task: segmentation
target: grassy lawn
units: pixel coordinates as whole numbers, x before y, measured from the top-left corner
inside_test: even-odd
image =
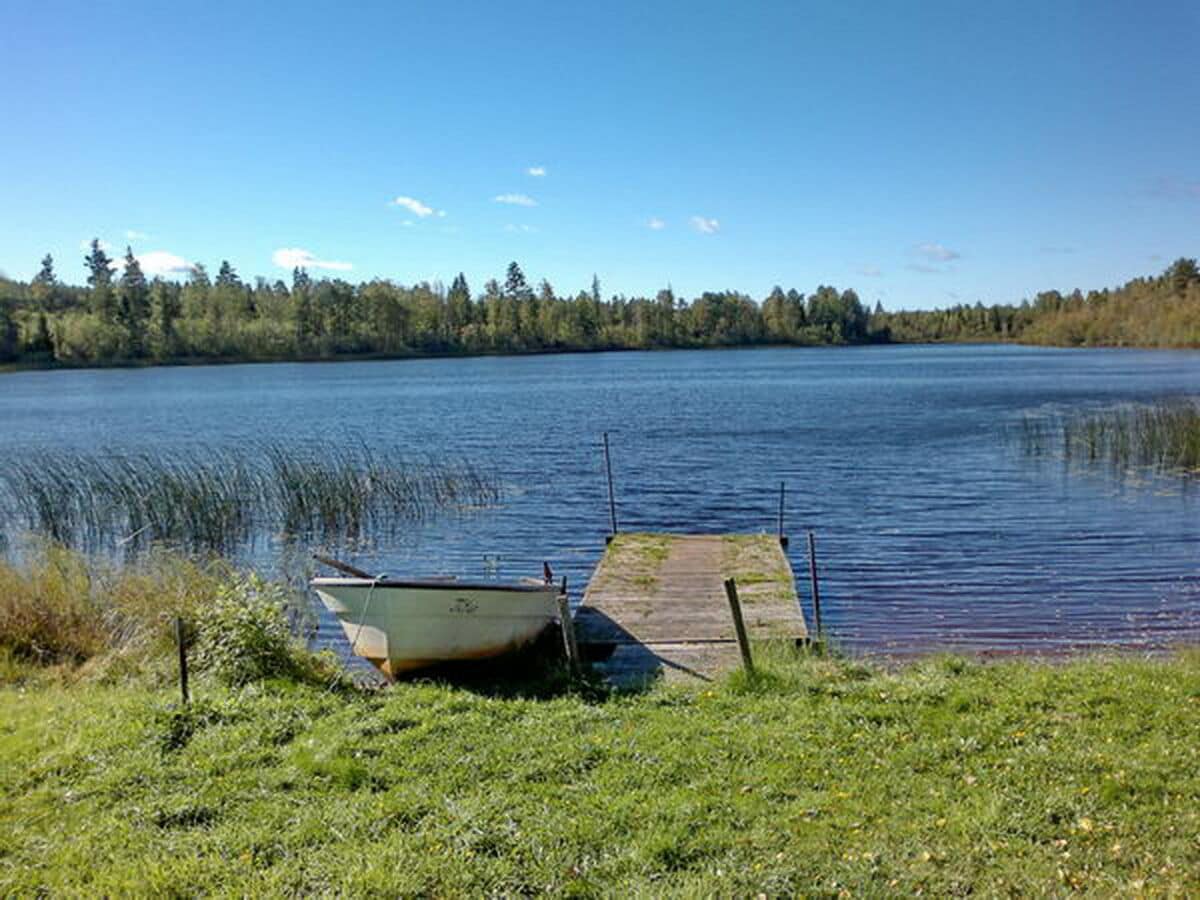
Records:
[[[181,713],[170,691],[141,685],[64,684],[43,673],[0,689],[0,895],[157,893],[616,894],[820,895],[1137,893],[1186,895],[1200,892],[1200,658],[1194,651],[1167,660],[1093,659],[1058,665],[928,660],[896,672],[819,659],[774,659],[756,684],[739,675],[705,688],[658,687],[640,695],[610,696],[587,690],[521,698],[461,684],[407,683],[376,694],[340,693],[278,681],[231,690],[200,678],[190,714]]]

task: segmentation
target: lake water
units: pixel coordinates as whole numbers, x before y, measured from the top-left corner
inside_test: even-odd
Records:
[[[856,651],[912,652],[938,648],[1051,651],[1099,645],[1156,646],[1200,638],[1200,498],[1181,481],[1068,471],[1055,460],[1030,460],[1006,434],[1026,414],[1200,393],[1200,353],[967,346],[923,346],[602,354],[504,358],[19,373],[0,376],[0,457],[47,444],[106,452],[203,446],[236,446],[265,436],[318,449],[335,442],[377,440],[424,454],[462,455],[499,473],[507,489],[499,508],[461,512],[413,526],[387,545],[355,558],[364,568],[396,574],[537,575],[543,558],[570,579],[576,599],[602,552],[609,523],[600,434],[611,434],[620,528],[691,532],[774,531],[780,481],[787,482],[786,530],[793,536],[791,558],[808,612],[803,531],[817,532],[826,625],[843,646]]]

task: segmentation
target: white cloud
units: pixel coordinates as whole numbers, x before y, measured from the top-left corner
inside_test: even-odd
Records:
[[[181,274],[187,274],[193,271],[195,267],[193,263],[175,254],[165,251],[152,251],[144,254],[139,254],[135,256],[144,273],[151,276],[163,276]]]
[[[646,224],[647,227],[653,230],[663,230],[666,226],[666,222],[657,217],[651,217]]]
[[[543,166],[531,166],[526,171],[527,174],[534,177],[542,177],[546,176],[547,172],[546,168]]]
[[[720,230],[720,222],[714,218],[708,218],[700,216],[692,216],[689,221],[691,227],[699,233],[708,234],[714,234]]]
[[[146,233],[139,231],[130,229],[125,231],[125,235],[126,239],[132,241],[147,240],[151,237]]]
[[[398,196],[390,201],[390,205],[401,207],[408,210],[414,215],[423,218],[433,214],[435,210],[418,200],[407,196]],[[439,212],[438,215],[444,215],[444,212]]]
[[[507,232],[511,232],[532,233],[536,231],[534,227],[527,224],[522,224],[518,225],[514,224],[508,224],[503,228]]]
[[[918,245],[915,249],[916,253],[930,260],[937,262],[948,262],[960,258],[961,254],[938,243],[926,242]]]
[[[494,202],[505,204],[529,207],[537,206],[536,201],[527,195],[520,193],[505,193],[494,197]]]
[[[353,267],[351,263],[346,262],[322,260],[317,258],[310,251],[298,248],[282,248],[275,251],[272,255],[272,261],[276,266],[286,269],[302,268],[307,269],[321,269],[341,271],[350,271]]]

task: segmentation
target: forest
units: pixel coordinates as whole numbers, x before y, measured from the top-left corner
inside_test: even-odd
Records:
[[[1180,258],[1160,275],[1136,279],[1118,288],[1066,294],[1048,290],[1016,305],[961,305],[944,309],[888,312],[878,304],[869,311],[855,292],[823,285],[808,294],[777,286],[761,301],[736,291],[707,291],[689,300],[665,288],[652,297],[603,296],[599,280],[574,295],[560,295],[546,280],[532,286],[516,261],[509,265],[503,281],[492,279],[475,293],[461,273],[447,287],[424,282],[407,287],[385,279],[353,283],[293,270],[290,281],[243,280],[228,262],[221,263],[214,278],[198,264],[184,281],[147,278],[132,251],[116,261],[94,240],[86,257],[86,286],[61,282],[49,254],[29,283],[0,278],[0,364],[42,367],[489,354],[634,349],[971,341],[1007,341],[1075,346],[1200,347],[1200,273],[1194,259]]]

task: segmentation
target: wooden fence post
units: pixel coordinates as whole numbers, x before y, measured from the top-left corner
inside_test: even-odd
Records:
[[[753,674],[754,669],[750,646],[743,619],[735,578],[725,579],[724,586],[731,610],[736,634],[744,666],[747,672]]]
[[[178,647],[180,687],[183,704],[188,704],[190,699],[189,694],[188,677],[187,644],[186,626],[182,617],[176,617],[174,623],[176,640]]]

